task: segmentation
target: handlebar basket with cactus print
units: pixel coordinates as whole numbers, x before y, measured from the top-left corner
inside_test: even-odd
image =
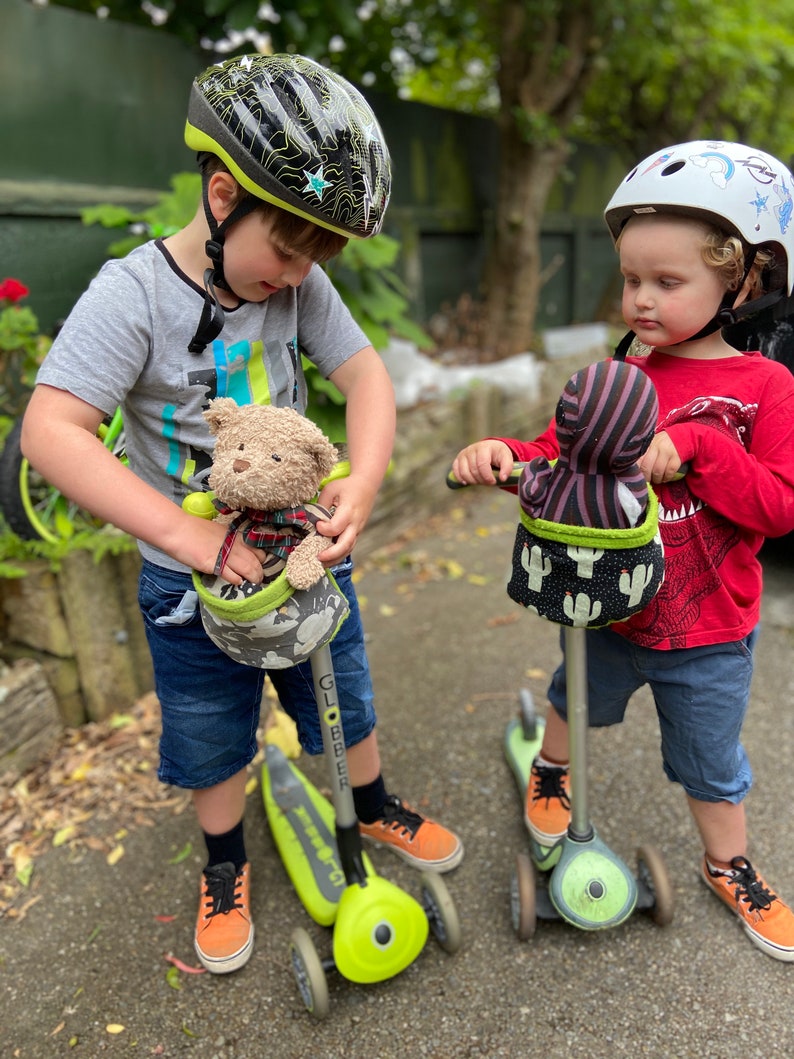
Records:
[[[522,510],[513,549],[512,570],[506,590],[511,599],[553,623],[573,627],[596,628],[625,620],[646,607],[661,586],[664,572],[663,546],[658,533],[658,504],[655,494],[648,489],[649,504],[643,522],[628,529],[604,529],[573,526],[532,518]]]

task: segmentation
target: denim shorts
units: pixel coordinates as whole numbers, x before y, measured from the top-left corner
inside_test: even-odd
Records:
[[[162,568],[144,559],[140,575],[138,599],[153,663],[156,693],[161,706],[162,722],[158,776],[163,783],[189,789],[201,789],[221,783],[248,765],[257,752],[257,734],[265,671],[235,662],[213,644],[204,631],[190,575]],[[353,562],[349,559],[333,569],[337,584],[349,602],[350,613],[330,645],[346,746],[357,745],[374,730],[376,723],[371,680],[358,604],[352,581]],[[285,710],[295,721],[302,747],[310,754],[320,754],[323,748],[310,662],[292,668],[267,672]]]
[[[739,641],[675,650],[661,650],[639,647],[608,628],[586,631],[588,709],[590,726],[601,727],[622,722],[630,696],[646,683],[652,690],[660,727],[663,768],[670,781],[679,783],[694,800],[742,802],[752,783],[752,771],[740,737],[747,709],[753,670],[753,653],[759,630],[758,625],[749,635]],[[565,662],[553,674],[548,693],[549,700],[561,718],[567,715]]]

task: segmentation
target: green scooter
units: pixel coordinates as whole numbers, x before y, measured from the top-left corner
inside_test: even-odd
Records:
[[[355,984],[372,984],[392,978],[412,964],[422,951],[431,931],[445,952],[456,953],[462,941],[457,912],[442,877],[432,873],[421,874],[421,903],[392,883],[377,875],[362,846],[354,807],[330,648],[327,644],[314,652],[310,659],[332,795],[330,803],[274,743],[266,744],[261,783],[266,813],[280,856],[301,902],[315,922],[333,929],[331,958],[321,959],[308,931],[299,926],[291,934],[290,949],[293,972],[308,1013],[319,1019],[327,1016],[330,1006],[326,972],[333,969]]]
[[[530,834],[530,855],[518,853],[511,883],[511,907],[513,926],[520,940],[528,940],[534,935],[538,919],[563,920],[586,931],[614,927],[626,921],[635,911],[648,911],[656,925],[667,926],[673,919],[673,890],[662,858],[655,846],[643,845],[637,851],[637,875],[633,874],[623,860],[600,839],[590,821],[588,803],[586,742],[588,721],[585,629],[564,627],[568,710],[571,795],[571,821],[566,835],[551,847],[543,846]],[[533,759],[541,747],[544,722],[536,716],[530,691],[521,689],[519,716],[508,723],[505,734],[505,753],[524,803]],[[534,868],[539,872],[545,884],[536,886]]]

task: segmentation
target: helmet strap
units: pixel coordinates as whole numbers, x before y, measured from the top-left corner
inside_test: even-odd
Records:
[[[236,205],[225,219],[219,225],[210,208],[207,191],[207,183],[206,178],[203,183],[202,198],[205,215],[210,232],[210,237],[205,244],[205,253],[213,264],[204,271],[205,294],[201,317],[195,334],[188,346],[189,352],[198,354],[203,352],[207,345],[215,339],[223,328],[225,320],[225,313],[216,295],[216,286],[233,293],[226,280],[223,271],[223,257],[225,238],[229,228],[255,209],[259,200],[248,194]]]
[[[215,293],[214,272],[213,268],[207,268],[204,273],[205,297],[199,324],[193,338],[188,346],[188,351],[195,354],[202,353],[208,344],[216,338],[224,326],[225,318],[225,312]]]

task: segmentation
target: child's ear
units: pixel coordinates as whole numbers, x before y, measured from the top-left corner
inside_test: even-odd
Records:
[[[240,188],[235,178],[229,172],[221,171],[213,174],[209,179],[207,192],[209,205],[214,217],[218,223],[222,223],[235,207],[240,196]]]

